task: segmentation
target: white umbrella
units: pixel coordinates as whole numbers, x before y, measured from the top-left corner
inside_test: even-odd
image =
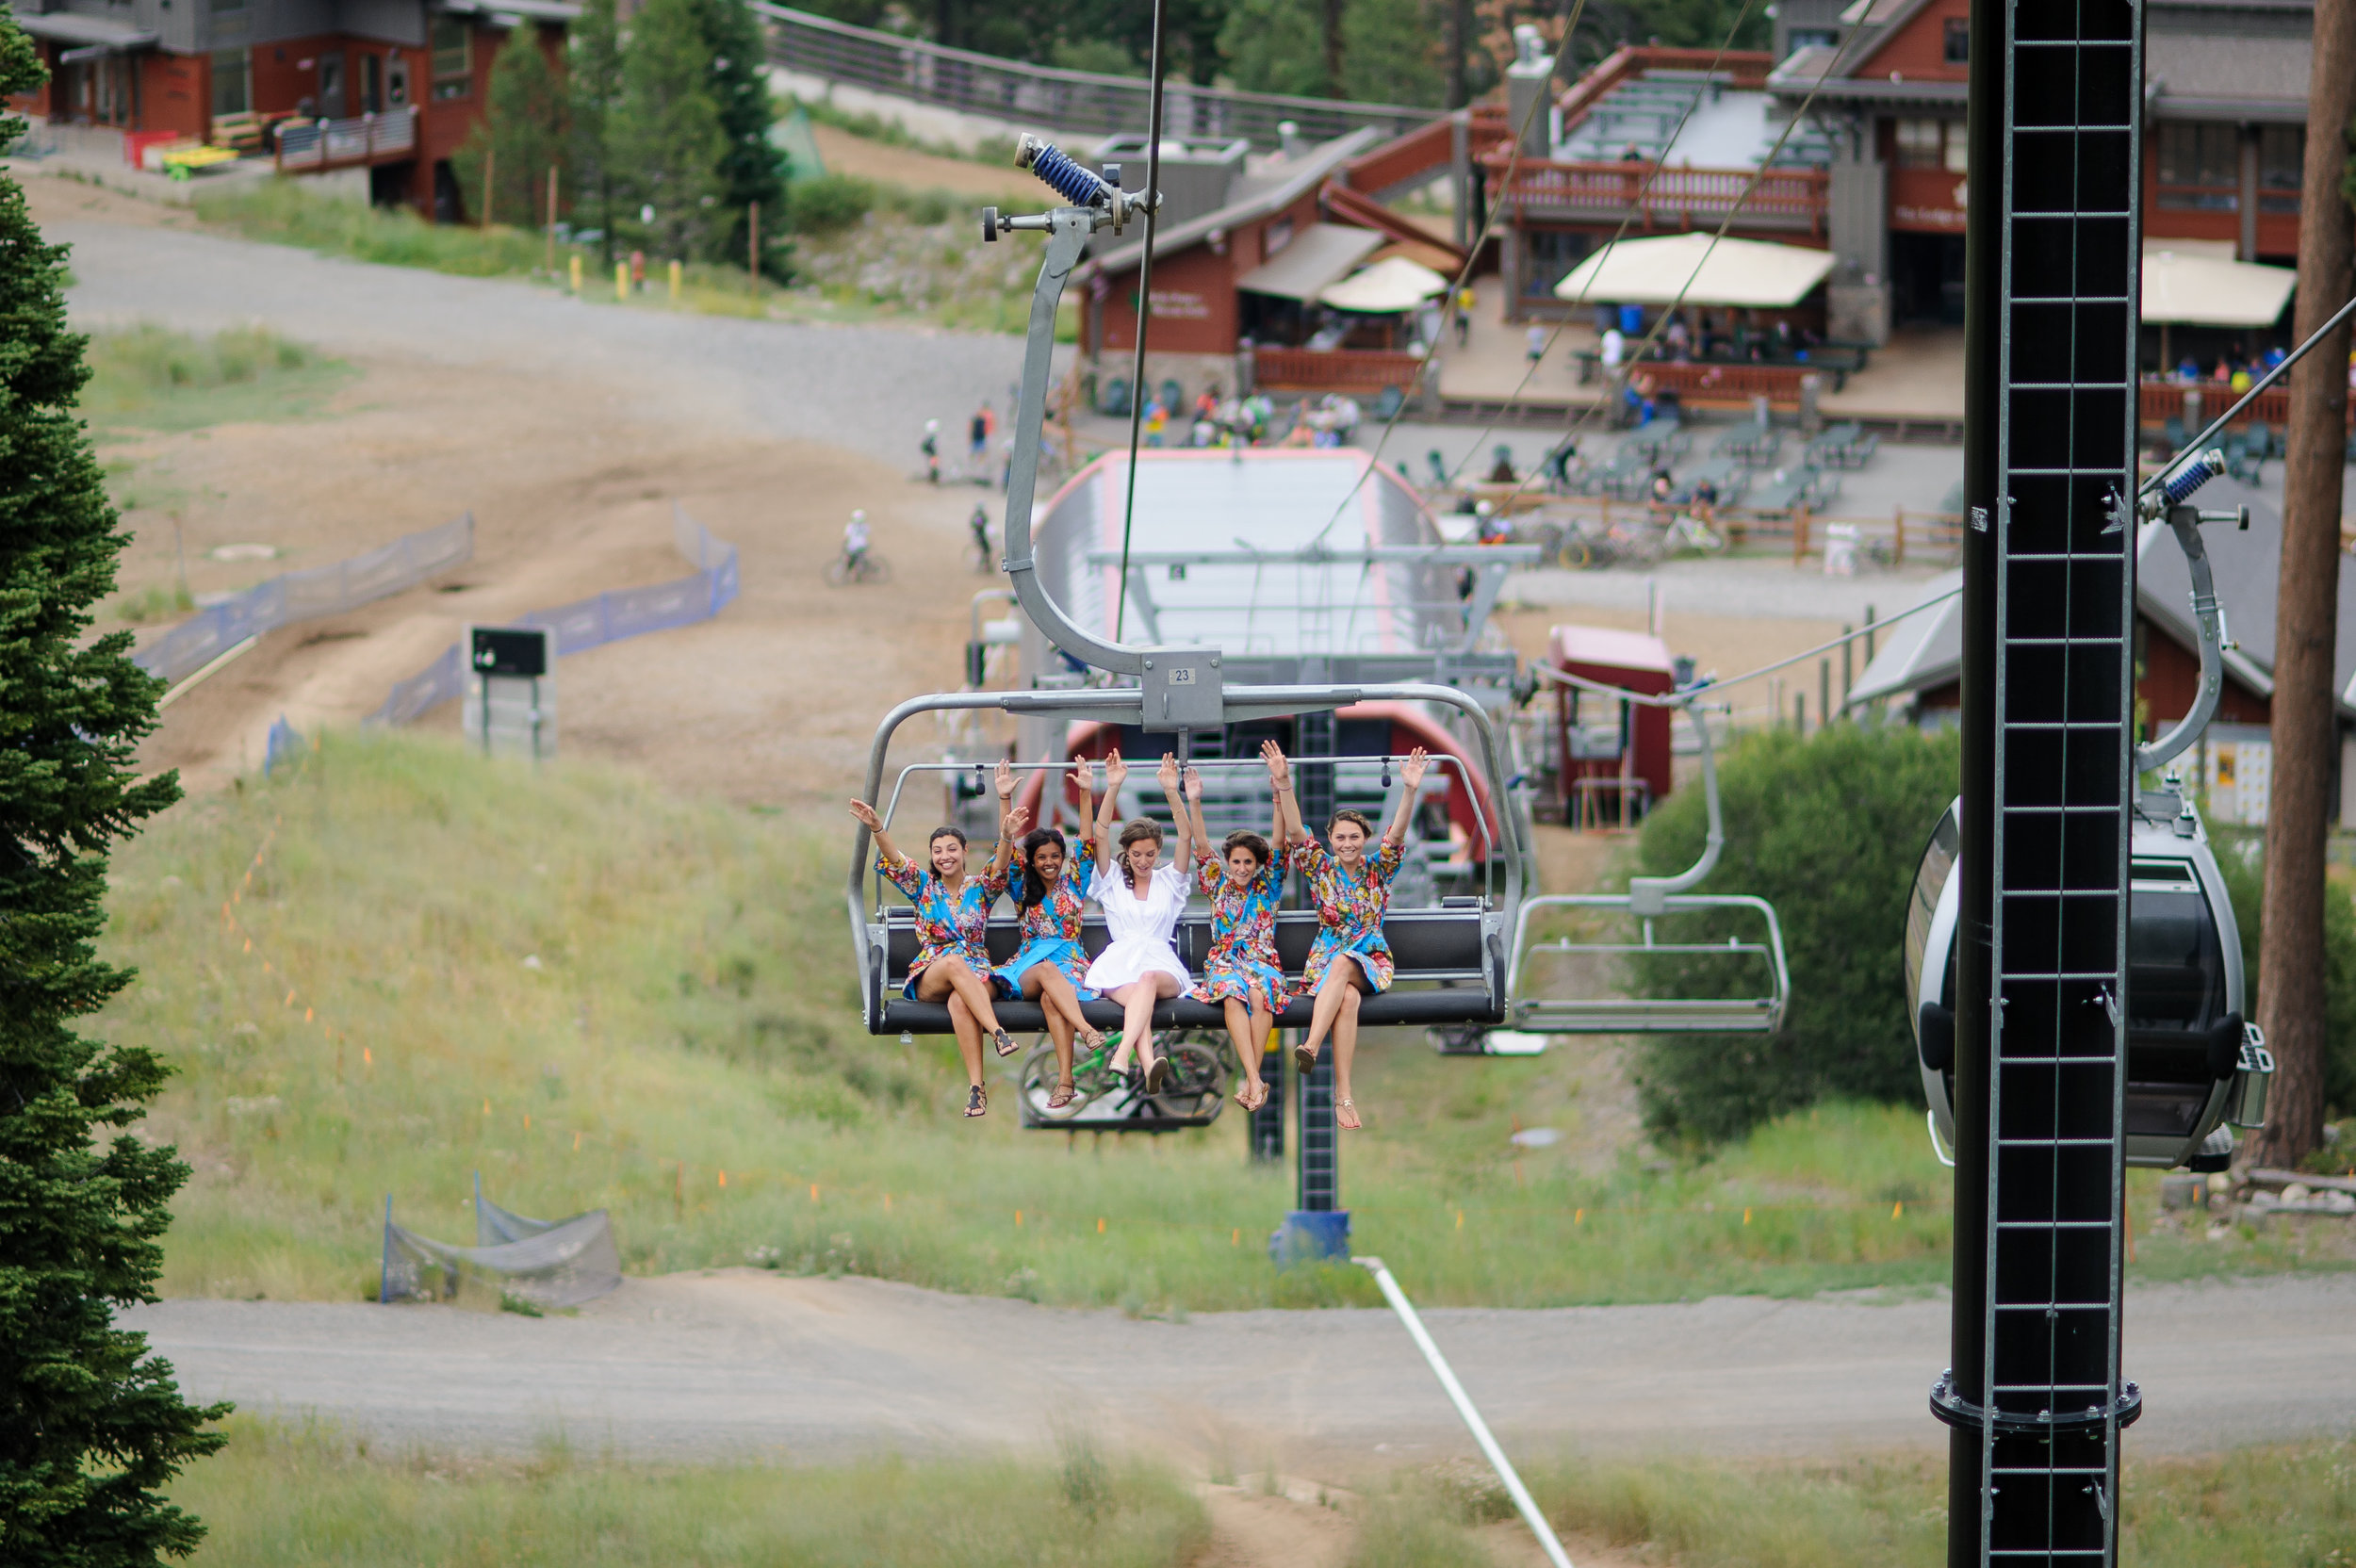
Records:
[[[1594,302],[1709,305],[1765,308],[1794,306],[1831,272],[1835,257],[1827,251],[1734,238],[1717,239],[1697,232],[1612,243],[1586,258],[1554,287],[1559,299]]]
[[[1448,289],[1448,279],[1405,256],[1393,256],[1370,266],[1321,291],[1320,302],[1338,309],[1369,314],[1395,314],[1414,310],[1428,299]]]
[[[2239,262],[2219,256],[2164,249],[2148,249],[2143,255],[2140,296],[2143,321],[2233,327],[2268,327],[2279,319],[2298,279],[2294,270]]]

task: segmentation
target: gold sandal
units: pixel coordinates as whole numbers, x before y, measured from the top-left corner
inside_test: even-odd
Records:
[[[1355,1120],[1354,1101],[1346,1098],[1335,1102],[1336,1123],[1339,1130],[1351,1131],[1363,1129],[1363,1124]],[[1350,1122],[1340,1121],[1339,1113],[1346,1110],[1351,1113],[1353,1120]]]

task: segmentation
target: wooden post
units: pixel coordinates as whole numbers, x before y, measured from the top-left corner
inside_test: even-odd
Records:
[[[480,216],[479,227],[486,232],[491,225],[494,204],[495,179],[495,147],[486,147],[484,164],[483,210]]]
[[[617,260],[614,265],[614,277],[615,296],[617,302],[626,302],[629,297],[630,284],[630,268],[627,262]]]
[[[1792,515],[1792,524],[1793,547],[1793,564],[1796,569],[1802,565],[1808,549],[1809,527],[1808,510],[1804,503],[1794,507]]]
[[[1903,566],[1906,553],[1906,533],[1905,510],[1903,506],[1895,508],[1893,516],[1894,535],[1892,566]]]
[[[760,205],[756,199],[748,204],[748,280],[753,296],[758,300],[760,288]]]
[[[551,163],[548,172],[547,263],[548,270],[554,275],[554,252],[559,193],[559,169]]]
[[[682,262],[675,258],[668,263],[667,272],[668,291],[669,298],[675,302],[681,298],[683,276]]]

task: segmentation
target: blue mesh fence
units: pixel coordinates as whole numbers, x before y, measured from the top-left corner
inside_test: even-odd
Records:
[[[342,612],[408,589],[471,558],[474,522],[470,513],[451,523],[402,537],[384,547],[330,565],[283,574],[221,603],[209,607],[132,656],[135,664],[168,682],[177,682],[247,639],[279,627]]]
[[[687,626],[715,617],[740,592],[737,547],[717,539],[675,503],[674,546],[697,570],[688,577],[643,588],[611,592],[563,606],[531,612],[509,624],[553,629],[559,657],[639,635]],[[393,687],[385,702],[367,722],[400,726],[463,694],[467,673],[461,647],[454,644],[423,671]]]

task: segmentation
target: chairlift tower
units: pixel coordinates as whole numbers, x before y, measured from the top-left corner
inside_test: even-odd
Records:
[[[2027,7],[1975,0],[1972,8],[1968,217],[1963,706],[1952,1359],[1931,1394],[1932,1412],[1950,1427],[1950,1568],[2116,1562],[2120,1431],[2140,1413],[2140,1392],[2120,1375],[2126,964],[2133,765],[2133,629],[2143,10],[2129,0],[2065,0]]]

